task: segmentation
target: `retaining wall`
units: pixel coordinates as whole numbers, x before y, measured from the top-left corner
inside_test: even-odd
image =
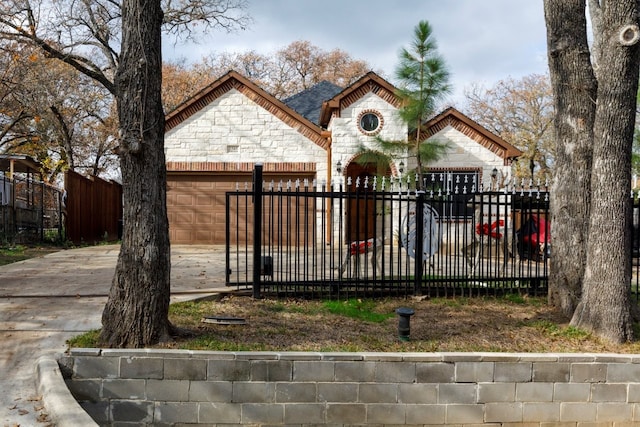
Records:
[[[628,355],[572,354],[436,353],[380,353],[220,352],[77,349],[58,360],[60,368],[69,388],[82,407],[101,425],[194,425],[207,426],[232,424],[257,425],[443,425],[468,426],[486,425],[501,426],[623,426],[640,425],[640,356]]]

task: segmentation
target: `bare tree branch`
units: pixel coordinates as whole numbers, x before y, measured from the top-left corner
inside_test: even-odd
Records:
[[[163,28],[166,33],[189,39],[194,39],[194,22],[203,24],[202,31],[206,32],[213,29],[222,29],[228,32],[243,30],[252,23],[252,19],[244,13],[248,6],[247,0],[163,0],[164,17]]]

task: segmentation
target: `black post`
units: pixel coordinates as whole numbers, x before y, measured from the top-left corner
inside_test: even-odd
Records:
[[[398,336],[401,341],[409,341],[410,337],[410,317],[416,313],[413,309],[406,307],[401,307],[395,310],[399,317],[398,330]]]
[[[415,254],[414,277],[414,295],[422,295],[422,289],[423,264],[425,260],[423,244],[424,242],[424,214],[425,192],[421,190],[416,192],[416,203],[415,226],[416,233],[415,234]]]
[[[228,286],[230,283],[231,270],[230,265],[230,246],[231,242],[230,237],[230,196],[227,192],[225,195],[225,282]],[[236,196],[236,208],[237,210],[239,205],[237,195]]]
[[[253,244],[253,298],[260,298],[261,284],[261,246],[262,224],[262,199],[263,163],[256,163],[254,168],[253,177],[253,193],[254,215],[254,220],[253,235],[254,239]]]

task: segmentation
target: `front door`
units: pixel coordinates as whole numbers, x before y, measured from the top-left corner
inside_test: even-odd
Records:
[[[351,179],[351,184],[346,188],[350,195],[347,205],[346,226],[346,238],[348,242],[361,241],[373,238],[376,234],[376,200],[374,195],[373,182],[373,177],[383,175],[388,176],[390,172],[389,167],[380,174],[379,166],[374,163],[370,163],[360,164],[356,162],[351,162],[347,168],[346,173],[347,177]],[[368,185],[365,184],[368,178]]]

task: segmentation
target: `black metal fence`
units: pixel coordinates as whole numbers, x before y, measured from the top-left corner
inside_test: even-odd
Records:
[[[28,178],[15,177],[11,180],[0,173],[0,243],[37,243],[45,241],[55,242],[63,240],[63,191],[46,183]]]
[[[515,291],[541,295],[547,293],[548,259],[551,254],[548,214],[548,193],[530,185],[526,188],[509,188],[493,191],[485,190],[472,179],[453,185],[439,185],[443,177],[426,177],[422,191],[416,191],[408,181],[375,178],[329,187],[306,181],[268,182],[253,187],[252,191],[226,192],[227,219],[226,281],[229,286],[253,289],[254,295],[263,293],[334,298],[392,295],[404,296],[426,294],[438,296],[496,294]],[[263,182],[258,171],[255,182]]]

